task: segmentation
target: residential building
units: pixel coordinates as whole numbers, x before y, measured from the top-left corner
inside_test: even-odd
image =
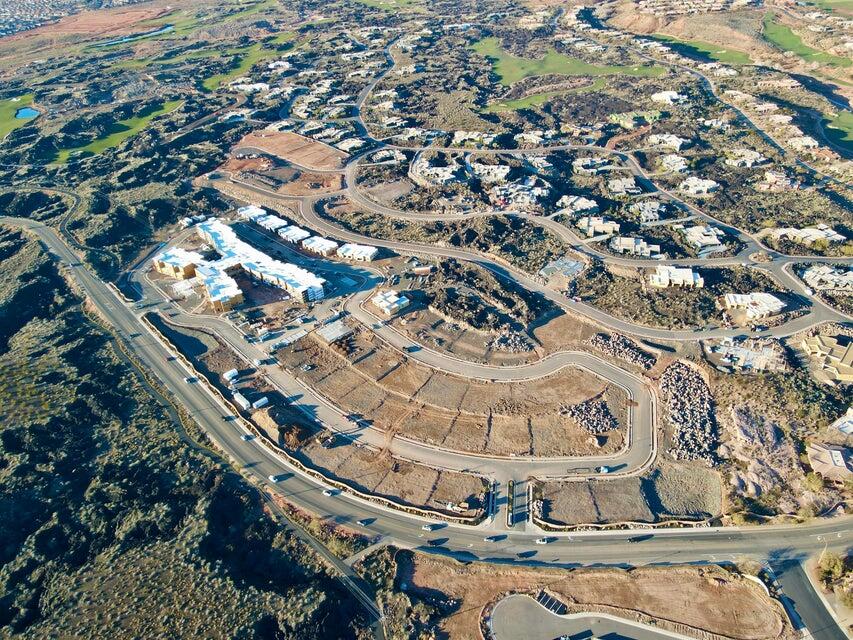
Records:
[[[654,134],[647,137],[648,144],[655,147],[671,149],[675,151],[679,151],[689,146],[690,146],[690,140],[682,138],[673,134]]]
[[[642,200],[642,201],[634,203],[629,207],[629,211],[639,217],[640,222],[645,224],[659,221],[662,213],[666,212],[666,205],[662,202],[650,200]]]
[[[560,213],[564,213],[573,215],[581,213],[595,214],[599,212],[599,206],[596,201],[585,197],[574,195],[564,195],[557,201],[556,206],[560,209]]]
[[[644,239],[636,237],[615,237],[611,239],[609,246],[615,252],[621,254],[626,254],[643,257],[650,257],[655,258],[660,257],[660,245],[648,244]]]
[[[589,157],[587,158],[577,158],[572,162],[573,172],[580,174],[594,175],[602,173],[611,169],[612,168],[608,159],[604,158]]]
[[[719,184],[712,180],[699,178],[695,176],[691,176],[681,182],[678,188],[685,193],[693,195],[706,195],[711,194],[719,190]]]
[[[356,244],[352,243],[348,243],[341,246],[337,251],[337,256],[342,258],[359,262],[371,262],[376,258],[378,251],[377,247]]]
[[[735,149],[728,153],[725,162],[726,165],[739,168],[752,168],[766,163],[768,159],[758,152],[753,150],[740,148],[742,149]]]
[[[806,245],[811,245],[818,241],[824,241],[828,243],[844,242],[846,237],[825,224],[819,224],[813,227],[807,227],[802,229],[790,228],[783,228],[777,229],[771,232],[776,238],[786,238],[794,242]]]
[[[387,316],[393,315],[410,304],[410,300],[406,297],[393,290],[388,290],[374,295],[371,301],[381,312]]]
[[[721,242],[721,238],[724,237],[724,232],[709,225],[698,225],[691,227],[682,229],[686,242],[696,250],[699,257],[705,257],[711,254],[720,252],[725,250],[726,246]]]
[[[830,265],[822,264],[810,266],[803,271],[802,278],[814,291],[830,290],[845,291],[853,292],[853,268],[849,267],[834,267]]]
[[[171,277],[182,280],[192,278],[196,276],[196,267],[205,262],[203,256],[197,252],[193,251],[188,251],[179,247],[175,247],[166,250],[154,256],[153,261],[153,267],[158,272]]]
[[[687,97],[673,90],[664,90],[651,95],[651,100],[654,102],[670,105],[679,104],[687,101]]]
[[[853,475],[853,463],[851,463],[851,452],[849,448],[821,443],[810,443],[805,450],[810,465],[815,473],[819,474],[826,481],[837,484],[843,483]]]
[[[838,382],[845,383],[853,382],[853,341],[849,338],[823,336],[819,335],[802,340],[801,347],[813,360],[817,368],[816,377],[823,382],[834,383]]]
[[[663,170],[675,173],[683,173],[688,170],[689,166],[688,160],[685,158],[676,154],[665,154],[659,158],[660,165]]]
[[[334,255],[340,245],[335,241],[318,236],[311,236],[301,242],[301,247],[307,251],[327,257]]]
[[[669,265],[660,265],[656,267],[655,271],[649,274],[648,279],[651,286],[662,288],[667,288],[671,286],[694,288],[704,288],[704,280],[700,275],[688,267],[681,268]]]
[[[214,306],[227,304],[222,300],[233,300],[238,289],[231,275],[234,271],[241,270],[260,281],[285,290],[298,299],[305,301],[321,300],[325,294],[325,280],[298,266],[276,260],[239,239],[232,228],[218,220],[210,220],[197,225],[198,234],[214,248],[221,257],[217,260],[208,262],[197,268]]]
[[[641,188],[637,185],[633,176],[626,176],[628,177],[615,178],[608,181],[607,185],[609,190],[616,196],[625,195],[635,195],[642,192]]]
[[[750,293],[746,294],[728,293],[723,296],[723,304],[724,308],[730,311],[743,311],[747,320],[755,320],[772,316],[782,312],[786,306],[784,302],[777,297],[769,293],[759,292],[761,293]]]
[[[224,271],[214,266],[206,265],[201,265],[196,269],[207,297],[214,311],[225,312],[230,310],[244,302],[244,296],[236,281]]]
[[[311,236],[310,232],[295,225],[289,225],[278,230],[278,235],[287,242],[294,244],[298,244]]]
[[[511,170],[510,165],[489,165],[477,162],[474,162],[469,165],[472,172],[482,183],[499,183],[505,181]]]
[[[832,423],[829,428],[835,430],[836,430],[845,435],[853,435],[853,406],[847,408],[847,412]]]
[[[588,237],[592,237],[602,235],[610,235],[619,232],[620,224],[606,219],[601,216],[583,216],[576,221],[576,226]]]

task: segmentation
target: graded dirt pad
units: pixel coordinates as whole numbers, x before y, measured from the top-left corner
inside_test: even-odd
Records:
[[[153,19],[171,11],[167,6],[137,6],[94,11],[86,11],[66,17],[53,24],[45,25],[34,30],[13,36],[12,39],[52,35],[77,35],[90,36],[107,34],[124,35],[147,31],[148,29],[133,28],[137,23]]]
[[[624,391],[583,370],[566,368],[550,376],[524,382],[494,383],[462,378],[431,369],[409,359],[378,341],[370,341],[367,334],[356,334],[352,340],[350,355],[345,355],[309,337],[278,353],[281,364],[346,413],[357,414],[375,428],[456,450],[490,453],[500,455],[586,455],[614,453],[622,448],[627,417],[627,397]],[[599,442],[561,411],[564,405],[582,402],[594,397],[604,397],[620,427],[605,433]],[[310,371],[302,371],[303,364],[311,364]]]
[[[250,133],[243,137],[236,147],[250,147],[259,149],[266,153],[310,170],[332,170],[342,168],[344,162],[349,156],[345,153],[327,145],[291,132],[280,132],[261,130]]]
[[[277,189],[280,194],[300,196],[321,193],[328,193],[337,191],[343,188],[343,176],[340,174],[325,174],[305,172],[299,175],[296,179],[286,183]]]
[[[360,491],[386,497],[411,506],[445,510],[448,502],[456,504],[467,502],[470,508],[462,514],[472,515],[479,512],[483,505],[485,486],[481,479],[473,475],[437,470],[426,466],[384,456],[380,452],[339,441],[328,449],[313,441],[294,454],[303,462],[329,476],[347,484]]]
[[[543,519],[556,525],[608,524],[624,522],[639,522],[652,523],[670,519],[701,520],[720,514],[722,507],[722,488],[719,474],[701,465],[662,462],[642,477],[615,478],[574,482],[546,482],[538,485],[543,501]]]
[[[418,596],[455,600],[459,604],[440,623],[439,629],[452,639],[479,638],[479,624],[484,606],[494,602],[509,592],[535,593],[544,588],[569,605],[570,612],[602,612],[648,623],[656,623],[662,628],[692,635],[704,632],[737,640],[793,640],[796,636],[781,605],[764,593],[761,587],[740,575],[717,566],[640,568],[627,570],[613,568],[565,570],[502,566],[482,563],[461,564],[452,560],[429,555],[398,552],[397,583],[406,582],[406,591]]]

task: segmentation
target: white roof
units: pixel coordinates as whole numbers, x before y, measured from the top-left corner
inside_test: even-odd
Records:
[[[310,232],[294,225],[292,225],[278,229],[278,235],[289,242],[297,243],[311,236]]]
[[[154,258],[154,262],[162,262],[169,265],[182,268],[192,264],[199,264],[204,262],[204,258],[197,252],[193,251],[189,251],[179,247],[175,247],[166,250],[158,254]]]
[[[313,251],[319,253],[324,253],[336,250],[339,246],[337,242],[318,236],[313,236],[306,239],[301,242],[301,246],[307,250]]]

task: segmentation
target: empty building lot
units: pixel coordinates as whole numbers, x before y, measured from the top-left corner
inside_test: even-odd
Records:
[[[527,593],[534,595],[544,588],[555,598],[565,603],[569,612],[600,612],[618,616],[699,638],[728,638],[734,640],[787,640],[797,637],[780,603],[765,594],[761,587],[738,573],[716,566],[643,567],[629,570],[610,568],[565,570],[475,563],[461,564],[452,560],[429,555],[401,552],[396,555],[397,582],[404,582],[410,595],[437,600],[437,595],[455,604],[452,615],[445,616],[439,624],[439,631],[451,639],[480,637],[479,629],[484,613],[488,616],[492,606],[508,593]]]
[[[623,446],[627,413],[627,397],[624,390],[580,369],[566,368],[550,376],[517,383],[494,383],[460,378],[415,363],[378,341],[370,342],[368,334],[357,334],[346,347],[329,347],[309,337],[278,353],[281,363],[315,390],[355,418],[386,431],[456,450],[503,455],[515,454],[540,456],[605,454],[617,452]],[[618,427],[594,437],[562,411],[567,406],[586,401],[591,398],[603,399],[616,419]]]
[[[341,168],[349,155],[330,146],[290,132],[280,132],[263,130],[253,132],[244,136],[238,144],[236,148],[254,148],[286,161],[311,170],[333,170]]]
[[[702,520],[719,514],[722,508],[722,489],[719,475],[712,470],[696,465],[662,462],[645,476],[582,481],[541,483],[536,487],[537,495],[542,498],[542,516],[545,521],[558,526],[631,522],[654,523],[666,520]]]

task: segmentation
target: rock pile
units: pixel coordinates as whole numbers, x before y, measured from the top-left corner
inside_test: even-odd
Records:
[[[672,442],[669,452],[676,460],[701,460],[711,464],[717,462],[718,432],[714,412],[714,404],[709,388],[700,374],[688,365],[681,363],[675,363],[666,368],[661,378],[661,390],[667,405],[667,415],[673,430]]]
[[[533,348],[529,341],[520,333],[509,331],[504,331],[485,343],[487,347],[496,351],[502,351],[516,353],[529,352]]]
[[[612,334],[608,335],[599,333],[589,339],[589,344],[606,354],[638,366],[646,370],[651,369],[654,365],[656,361],[655,357],[642,349],[633,341],[621,334]]]
[[[589,433],[594,435],[603,433],[617,428],[618,424],[616,420],[610,412],[609,408],[606,402],[601,400],[590,400],[580,403],[562,408],[562,413],[568,416]]]

